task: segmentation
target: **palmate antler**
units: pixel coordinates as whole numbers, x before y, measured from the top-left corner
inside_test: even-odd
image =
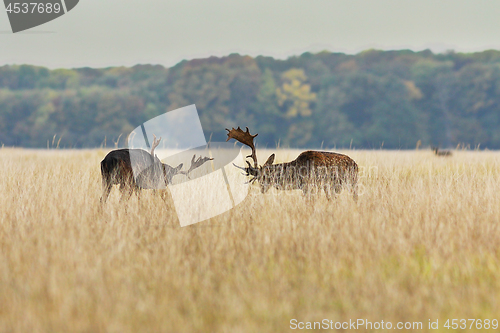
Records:
[[[182,171],[178,173],[186,175],[189,179],[189,173],[195,169],[199,167],[209,160],[213,160],[213,158],[205,157],[202,158],[201,156],[197,159],[195,160],[196,155],[193,155],[191,162],[191,165],[188,171]]]
[[[227,134],[228,137],[226,141],[227,141],[232,138],[250,147],[252,151],[252,154],[247,156],[252,158],[254,162],[254,168],[258,168],[258,166],[255,148],[253,141],[254,139],[258,134],[252,135],[250,133],[248,127],[246,127],[246,132],[245,132],[239,127],[236,129],[232,128],[231,130],[227,129],[225,129],[229,132]],[[251,165],[247,162],[249,166]]]

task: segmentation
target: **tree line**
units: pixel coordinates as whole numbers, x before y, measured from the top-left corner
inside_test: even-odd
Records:
[[[260,56],[254,58],[235,54],[220,58],[216,57],[183,61],[170,68],[157,65],[138,65],[131,67],[55,69],[26,65],[9,65],[0,67],[0,145],[42,148],[58,143],[61,148],[75,148],[125,145],[125,137],[133,129],[145,121],[170,110],[196,103],[207,141],[225,141],[225,127],[248,126],[253,133],[259,133],[258,143],[262,146],[343,148],[348,147],[402,149],[415,148],[418,141],[423,146],[453,147],[460,144],[492,149],[500,149],[500,51],[491,50],[477,53],[447,53],[435,54],[429,50],[414,52],[409,50],[391,51],[368,50],[355,55],[328,52],[306,53],[283,60]]]

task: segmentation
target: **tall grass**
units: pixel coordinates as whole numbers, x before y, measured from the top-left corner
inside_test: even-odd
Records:
[[[256,185],[245,201],[234,209],[213,219],[184,228],[179,227],[172,201],[146,190],[121,205],[117,188],[113,189],[110,199],[102,211],[98,208],[101,189],[99,165],[106,151],[39,151],[0,149],[0,332],[290,332],[290,321],[347,321],[361,318],[373,321],[422,321],[425,332],[429,320],[439,319],[440,330],[447,318],[500,319],[500,152],[459,151],[449,158],[438,158],[430,152],[347,151],[360,167],[360,197],[356,204],[346,192],[329,202],[323,194],[312,200],[303,199],[301,192],[270,192],[263,196]],[[297,157],[298,151],[281,151],[276,158],[282,162]],[[262,151],[261,161],[270,153]]]

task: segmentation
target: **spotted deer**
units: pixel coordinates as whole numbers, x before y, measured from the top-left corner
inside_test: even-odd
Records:
[[[277,164],[273,164],[275,157],[274,152],[261,167],[258,165],[254,143],[254,138],[259,134],[251,135],[247,126],[246,133],[238,127],[237,129],[227,129],[227,140],[234,139],[251,148],[252,153],[246,157],[253,159],[253,165],[247,160],[247,167],[243,167],[235,166],[245,171],[247,176],[254,177],[248,182],[252,183],[258,180],[262,193],[266,192],[272,187],[281,190],[291,190],[298,189],[302,190],[304,195],[307,195],[315,189],[319,190],[323,189],[329,201],[333,192],[340,193],[343,187],[348,187],[352,191],[354,200],[357,200],[357,189],[358,167],[354,160],[345,155],[336,153],[319,151],[308,151],[302,152],[294,161]]]
[[[159,145],[161,138],[157,140],[155,135],[152,147],[150,152],[140,149],[120,149],[111,151],[101,162],[101,170],[103,189],[103,194],[101,198],[101,203],[106,203],[113,185],[120,185],[120,191],[122,192],[121,201],[126,197],[130,197],[133,192],[137,193],[141,189],[156,189],[171,183],[174,176],[181,174],[186,175],[189,179],[189,173],[211,159],[207,157],[200,157],[196,160],[194,155],[191,161],[191,165],[188,171],[181,171],[183,162],[176,167],[172,167],[162,162],[154,153],[155,148]],[[134,172],[132,164],[132,157],[135,169],[142,170],[134,179]]]

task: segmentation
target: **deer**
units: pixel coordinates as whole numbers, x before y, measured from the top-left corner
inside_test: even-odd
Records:
[[[453,155],[451,154],[453,153],[449,150],[442,150],[437,147],[431,146],[431,148],[434,152],[436,156],[445,156],[445,157]]]
[[[101,170],[103,190],[103,194],[100,200],[104,204],[108,198],[113,185],[120,185],[121,197],[120,201],[124,200],[126,196],[130,197],[134,191],[137,195],[140,189],[156,189],[160,185],[166,185],[171,184],[174,176],[181,174],[185,175],[189,178],[190,172],[213,158],[201,157],[195,160],[196,155],[193,156],[190,168],[186,171],[181,171],[183,163],[175,167],[162,163],[154,153],[155,148],[159,145],[161,138],[157,139],[155,135],[150,153],[142,149],[119,149],[109,152],[101,162]],[[133,154],[134,166],[138,169],[143,169],[135,179],[131,158]],[[159,183],[164,180],[164,184]]]
[[[274,153],[270,156],[262,166],[258,166],[254,138],[259,134],[251,135],[247,126],[245,132],[239,127],[228,130],[226,142],[233,139],[247,146],[251,149],[251,154],[245,157],[253,159],[253,165],[246,159],[247,167],[234,166],[246,172],[245,176],[249,176],[253,177],[247,183],[253,183],[257,181],[263,194],[273,187],[279,190],[302,190],[305,197],[316,187],[320,191],[322,186],[328,200],[331,200],[331,193],[339,194],[344,186],[349,186],[353,194],[354,201],[357,201],[357,190],[358,168],[356,162],[349,157],[345,155],[337,153],[320,151],[308,151],[302,152],[294,161],[277,164],[273,164],[275,157]]]

